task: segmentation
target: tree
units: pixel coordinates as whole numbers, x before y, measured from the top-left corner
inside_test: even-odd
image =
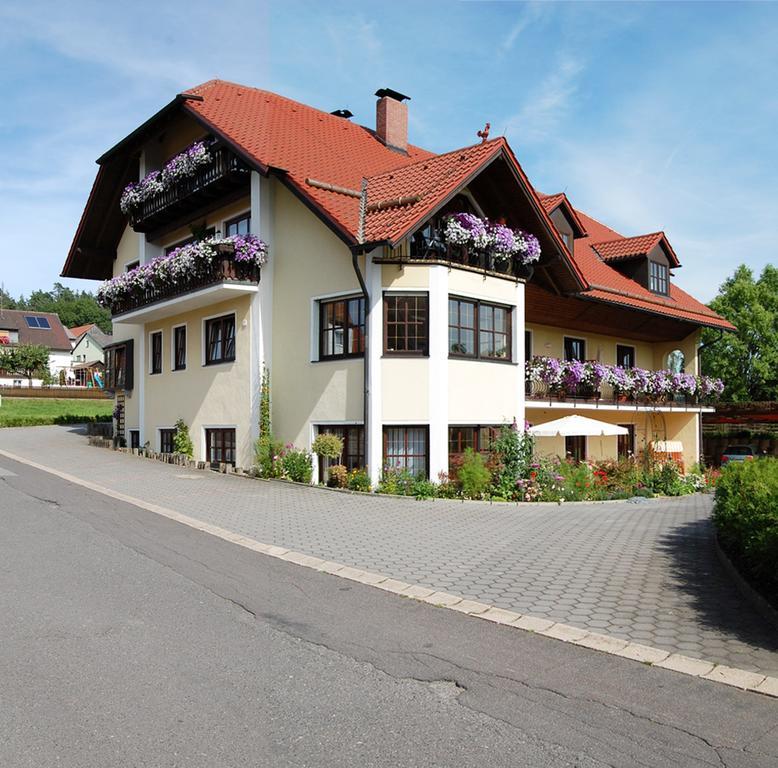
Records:
[[[725,383],[724,399],[737,402],[778,400],[778,268],[768,264],[756,281],[751,269],[742,264],[722,285],[717,296],[709,306],[736,326],[737,332],[723,334],[713,329],[704,329],[701,362],[703,372],[721,378]]]
[[[0,369],[14,374],[23,375],[27,378],[31,387],[34,373],[49,371],[49,350],[46,346],[28,344],[15,347],[5,350],[0,350]]]
[[[16,303],[18,308],[34,311],[57,313],[65,327],[72,327],[94,323],[107,333],[111,332],[111,319],[110,312],[98,304],[94,296],[86,291],[75,291],[56,282],[51,291],[36,290],[26,299],[22,296]]]
[[[2,286],[0,286],[0,309],[4,308],[7,309],[15,309],[17,305],[16,301],[6,292]]]

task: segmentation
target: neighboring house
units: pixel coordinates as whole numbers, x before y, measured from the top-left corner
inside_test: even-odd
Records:
[[[632,348],[635,363],[661,368],[669,351],[682,350],[687,371],[697,370],[696,349],[701,326],[732,327],[671,283],[669,270],[678,264],[664,236],[623,246],[605,245],[624,238],[574,210],[563,196],[545,197],[537,194],[503,137],[438,155],[408,144],[408,98],[388,89],[379,90],[375,128],[354,125],[347,110],[326,113],[271,93],[221,81],[210,81],[179,96],[98,159],[99,170],[62,273],[68,277],[114,280],[106,296],[112,309],[115,341],[106,349],[107,383],[123,407],[120,426],[129,444],[170,451],[173,426],[179,417],[189,425],[198,459],[251,466],[259,419],[262,368],[270,370],[273,430],[277,439],[308,448],[318,431],[334,431],[345,437],[344,464],[368,467],[375,481],[384,465],[402,466],[435,479],[449,468],[450,454],[486,447],[491,427],[551,419],[570,411],[571,404],[525,396],[525,358],[529,353],[615,359],[618,345]],[[494,262],[492,256],[458,247],[441,239],[447,215],[461,211],[487,217],[536,236],[542,255],[533,272],[517,258]],[[176,278],[143,282],[152,261],[197,237],[224,237],[254,232],[269,245],[269,258],[263,266],[241,263],[226,242],[208,270],[176,272]],[[696,460],[700,406],[620,407],[615,401],[594,415],[634,426],[635,437],[681,441],[686,461]],[[617,438],[603,438],[602,453],[617,455]],[[566,450],[552,439],[540,449]]]
[[[96,324],[88,324],[68,329],[75,339],[71,355],[72,378],[76,385],[83,386],[100,386],[101,372],[104,367],[104,350],[112,341],[112,335],[103,333]]]
[[[0,345],[6,346],[29,345],[34,344],[49,347],[49,370],[53,376],[58,376],[60,372],[69,370],[71,360],[70,356],[71,346],[67,331],[56,314],[19,310],[1,309],[0,314]],[[27,385],[26,377],[6,372],[0,372],[0,385]],[[42,385],[42,379],[33,379],[33,386]]]

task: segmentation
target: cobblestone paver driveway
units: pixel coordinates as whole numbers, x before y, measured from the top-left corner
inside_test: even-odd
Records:
[[[711,498],[697,495],[680,499],[601,504],[513,505],[366,497],[191,471],[88,446],[84,437],[71,427],[0,429],[0,448],[144,500],[150,501],[262,541],[516,610],[745,669],[778,676],[778,632],[744,601],[715,556],[710,520]]]

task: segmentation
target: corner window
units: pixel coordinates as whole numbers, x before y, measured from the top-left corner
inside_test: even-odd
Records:
[[[616,365],[627,369],[635,368],[635,349],[633,346],[621,345],[617,345],[616,350]]]
[[[385,294],[384,299],[384,353],[388,355],[428,356],[428,294],[424,294]]]
[[[232,236],[249,234],[250,230],[250,213],[246,213],[225,222],[224,228],[226,237]]]
[[[568,337],[564,337],[564,355],[566,361],[578,360],[581,361],[585,360],[585,350],[586,346],[585,341],[586,340]]]
[[[206,345],[205,364],[208,365],[235,361],[235,316],[232,314],[205,321],[205,337]]]
[[[449,301],[449,354],[453,357],[463,357],[506,360],[511,360],[510,309],[481,302],[451,297]]]
[[[415,477],[421,475],[427,477],[427,453],[428,427],[402,427],[384,427],[384,465],[387,469],[398,470],[406,470]]]
[[[365,330],[365,302],[363,297],[347,298],[320,302],[319,360],[335,358],[360,356],[364,354]]]
[[[343,442],[343,451],[339,459],[327,459],[319,456],[320,477],[324,477],[325,471],[328,467],[339,463],[344,465],[349,470],[363,468],[365,464],[364,429],[363,425],[343,426],[317,426],[317,435],[326,433],[333,434],[341,438]]]
[[[178,326],[174,328],[173,370],[177,371],[186,369],[186,326]]]
[[[460,456],[469,448],[476,452],[488,454],[500,433],[501,426],[449,426],[448,436],[449,452],[449,469],[451,470],[452,458]]]
[[[150,374],[160,374],[162,371],[162,331],[151,333],[150,338],[151,342],[150,347]]]
[[[652,292],[664,295],[668,294],[669,285],[668,274],[668,266],[654,261],[649,261],[649,287]]]

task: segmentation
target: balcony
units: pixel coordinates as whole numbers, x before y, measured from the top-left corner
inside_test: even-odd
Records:
[[[206,268],[200,270],[197,275],[188,275],[178,279],[174,284],[156,285],[140,289],[111,303],[110,308],[115,322],[148,322],[172,315],[194,310],[241,295],[257,293],[260,276],[260,268],[257,264],[236,262],[230,254],[216,260]]]
[[[153,239],[165,231],[187,222],[204,213],[215,205],[221,205],[249,192],[250,169],[226,147],[214,143],[209,146],[210,160],[189,176],[181,179],[172,186],[149,197],[127,211],[128,222],[135,231],[149,234],[149,239]]]
[[[385,248],[384,255],[379,261],[386,263],[420,263],[448,265],[479,273],[517,280],[527,280],[533,275],[533,267],[525,264],[516,256],[506,260],[498,260],[491,251],[474,249],[444,242],[441,234],[437,230],[427,231],[414,234],[412,239],[399,244],[393,248]]]

